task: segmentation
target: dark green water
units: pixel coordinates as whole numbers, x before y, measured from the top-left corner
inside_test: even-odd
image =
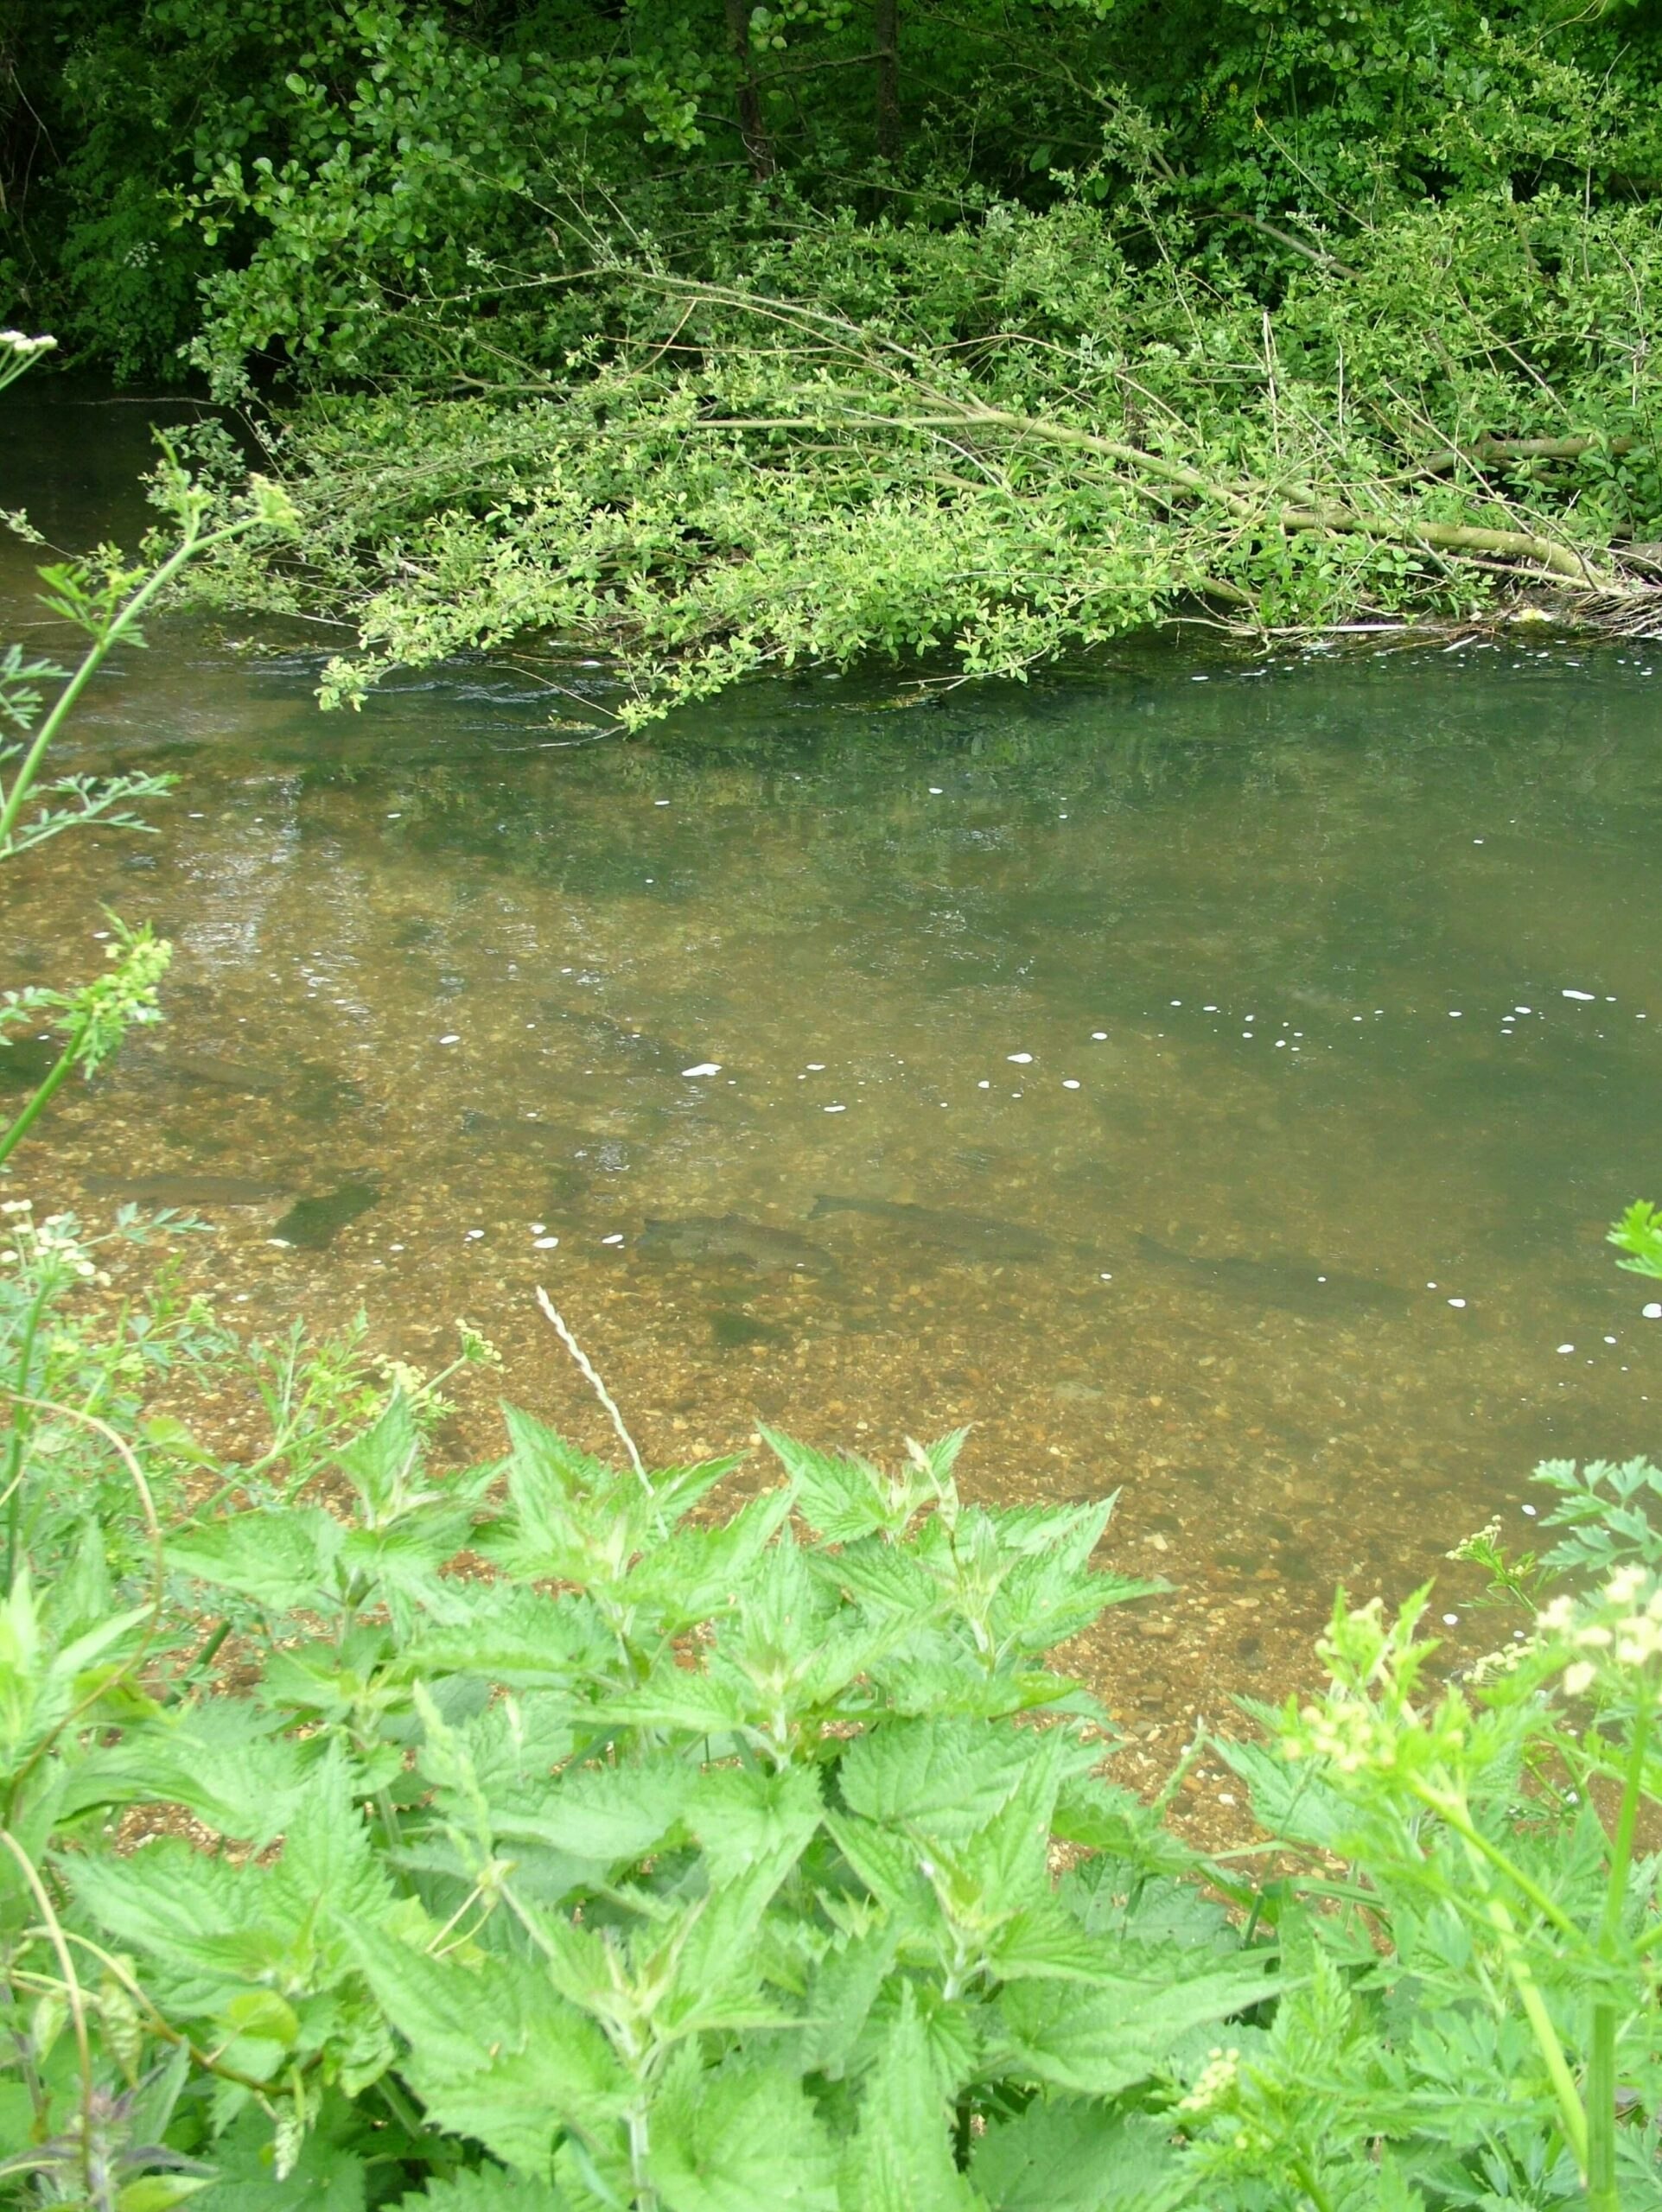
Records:
[[[1124,1490],[1118,1557],[1179,1581],[1175,1598],[1086,1656],[1149,1716],[1297,1679],[1334,1579],[1400,1594],[1493,1511],[1521,1535],[1528,1469],[1542,1455],[1627,1456],[1652,1442],[1662,1327],[1602,1249],[1602,1229],[1630,1196],[1662,1196],[1654,854],[1662,817],[1662,659],[1552,643],[1318,655],[1269,666],[1140,651],[1092,677],[890,705],[881,684],[816,679],[754,689],[636,743],[572,744],[524,672],[478,665],[393,686],[355,719],[316,715],[314,656],[260,658],[178,623],[123,660],[82,721],[75,764],[166,766],[182,779],[162,840],[62,840],[11,872],[0,983],[84,970],[105,902],[175,938],[168,1023],[19,1159],[25,1185],[84,1205],[87,1176],[239,1175],[281,1195],[213,1215],[226,1310],[259,1320],[366,1306],[388,1347],[420,1355],[462,1313],[487,1325],[507,1357],[506,1387],[589,1435],[595,1417],[529,1303],[543,1281],[595,1355],[650,1454],[743,1441],[760,1414],[814,1438],[881,1446],[973,1419],[970,1482],[1005,1496]],[[3,493],[69,539],[97,535],[141,448],[143,410],[77,408],[35,395]],[[292,1203],[345,1192],[341,1217],[274,1244]],[[17,621],[26,571],[14,557],[3,580]],[[1497,1631],[1462,1618],[1451,1633],[1481,1649]]]

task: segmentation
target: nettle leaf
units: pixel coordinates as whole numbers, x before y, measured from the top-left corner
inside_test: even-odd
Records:
[[[1105,1609],[1169,1590],[1165,1580],[1133,1578],[1105,1572],[1089,1573],[1054,1555],[1023,1556],[1005,1577],[990,1610],[989,1624],[1001,1652],[1041,1653],[1091,1627]]]
[[[849,1808],[872,1821],[885,1824],[904,1823],[934,1839],[966,1839],[988,1823],[1013,1796],[1035,1757],[1037,1739],[1010,1730],[988,1728],[967,1719],[933,1718],[888,1722],[851,1744],[838,1768],[839,1789]]]
[[[725,1524],[716,1528],[686,1527],[647,1553],[627,1579],[627,1599],[631,1605],[652,1609],[659,1634],[675,1635],[729,1607],[754,1563],[789,1514],[791,1492],[782,1488],[752,1499]]]
[[[391,1510],[404,1501],[411,1475],[417,1471],[421,1454],[421,1439],[410,1399],[402,1389],[397,1389],[373,1424],[335,1454],[335,1462],[356,1491],[373,1525],[384,1522]]]
[[[902,1937],[904,1924],[899,1916],[885,1916],[863,1932],[844,1936],[818,1961],[807,1992],[806,2027],[799,2039],[800,2064],[805,2071],[819,2071],[835,2079],[844,2070],[863,2034],[882,1987],[893,1966]]]
[[[698,1781],[698,1770],[683,1761],[664,1754],[614,1765],[569,1767],[550,1782],[538,1806],[497,1813],[498,1832],[505,1836],[521,1835],[545,1843],[573,1857],[607,1865],[633,1861],[646,1854],[679,1821]]]
[[[508,1816],[523,1808],[544,1808],[555,1786],[555,1770],[570,1758],[576,1742],[569,1699],[533,1691],[523,1695],[504,1694],[457,1725],[451,1733],[465,1748],[473,1783],[494,1808]]]
[[[463,1510],[453,1512],[429,1513],[385,1529],[353,1529],[347,1533],[340,1552],[341,1567],[370,1586],[379,1601],[387,1605],[400,1631],[408,1634],[415,1607],[452,1626],[467,1620],[471,1608],[466,1587],[445,1580],[439,1573],[472,1535],[472,1516]]]
[[[108,1937],[167,1965],[187,2011],[208,2009],[221,1994],[231,1994],[240,1978],[226,1955],[228,1931],[250,1929],[247,1948],[255,1973],[269,1963],[270,1945],[258,1944],[253,1932],[254,1917],[245,1869],[203,1855],[181,1838],[162,1836],[129,1858],[80,1858],[68,1869],[78,1901]]]
[[[887,1477],[882,1469],[863,1457],[827,1453],[800,1443],[764,1425],[760,1433],[789,1475],[799,1508],[811,1528],[826,1542],[849,1544],[874,1535],[895,1538],[902,1533],[916,1506],[909,1484]]]
[[[77,1806],[117,1796],[127,1802],[178,1802],[220,1834],[263,1850],[287,1827],[312,1787],[318,1762],[316,1752],[278,1732],[278,1718],[245,1703],[218,1698],[161,1714],[92,1754],[74,1770],[73,1799]]]
[[[832,1590],[845,1590],[857,1603],[876,1615],[901,1614],[920,1632],[942,1611],[943,1599],[939,1580],[920,1560],[913,1548],[888,1542],[878,1535],[850,1543],[836,1554],[809,1552],[808,1562],[817,1579]]]
[[[411,2047],[403,2071],[436,2126],[474,2137],[507,2165],[546,2177],[557,2126],[604,2133],[629,2102],[630,2084],[598,2026],[555,1991],[544,1965],[534,1960],[488,1954],[472,1965],[431,1958],[369,1924],[352,1931],[352,1951],[383,2007]]]
[[[828,1811],[824,1817],[825,1827],[850,1868],[879,1903],[891,1912],[904,1912],[909,1920],[916,1920],[927,1895],[921,1868],[922,1855],[917,1844],[877,1821],[842,1815]]]
[[[500,1581],[488,1584],[449,1584],[449,1588],[467,1599],[466,1618],[457,1625],[430,1619],[417,1623],[399,1662],[405,1676],[469,1673],[511,1689],[556,1688],[589,1675],[602,1674],[616,1663],[616,1643],[588,1599],[570,1592],[556,1597],[522,1585]]]
[[[896,2013],[869,2068],[856,2131],[844,2156],[839,2179],[843,2212],[983,2212],[984,2200],[953,2163],[946,2096],[910,1983],[903,1985]]]
[[[984,1508],[1003,1549],[1054,1560],[1060,1568],[1076,1573],[1084,1570],[1101,1539],[1118,1502],[1118,1491],[1103,1499],[1075,1504]]]
[[[234,1515],[169,1540],[168,1554],[170,1566],[199,1580],[237,1591],[269,1611],[282,1613],[299,1610],[332,1612],[339,1600],[335,1563],[348,1531],[322,1507]]]
[[[617,1582],[636,1557],[664,1541],[668,1530],[742,1461],[737,1456],[653,1473],[645,1485],[631,1468],[615,1469],[579,1451],[551,1429],[519,1409],[504,1406],[511,1447],[506,1466],[511,1512],[478,1539],[478,1547],[519,1574],[586,1585]]]
[[[1024,1764],[1006,1802],[960,1845],[943,1839],[963,1881],[974,1885],[994,1909],[1004,1910],[1050,1899],[1048,1855],[1052,1815],[1062,1775],[1070,1757],[1095,1758],[1095,1747],[1085,1752],[1059,1729],[1009,1732],[1024,1754]]]
[[[691,2045],[678,2054],[651,2108],[648,2174],[671,2212],[837,2212],[836,2158],[829,2136],[797,2079],[782,2069],[734,2063],[713,2072],[703,2069]]]
[[[299,2145],[292,2170],[279,2181],[272,2153],[272,2123],[264,2113],[248,2109],[235,2121],[214,2147],[213,2157],[220,2175],[207,2190],[188,2200],[193,2212],[362,2212],[367,2200],[364,2132],[354,2126],[351,2111],[332,2103],[323,2126],[311,2129]]]
[[[722,1737],[733,1732],[749,1732],[748,1726],[759,1709],[750,1683],[732,1675],[696,1674],[665,1658],[645,1684],[608,1694],[604,1710],[612,1725],[683,1731],[693,1737]]]
[[[280,1854],[270,1866],[262,1870],[276,1910],[309,1920],[320,1913],[347,1925],[379,1918],[394,1901],[395,1891],[365,1821],[353,1802],[345,1758],[333,1747],[286,1827]]]
[[[989,1967],[1002,1981],[1033,1979],[1098,1980],[1109,1969],[1114,1953],[1101,1938],[1085,1930],[1054,1900],[1046,1897],[1014,1912],[988,1938],[984,1955]]]
[[[685,1818],[708,1858],[710,1879],[717,1885],[735,1879],[749,1869],[776,1869],[779,1879],[794,1866],[819,1827],[823,1806],[818,1775],[810,1767],[789,1767],[770,1774],[755,1768],[725,1767],[708,1770],[697,1781],[686,1805]]]
[[[1144,2115],[1106,2111],[1100,2105],[1065,2099],[1035,2100],[1015,2120],[990,2124],[971,2158],[970,2176],[994,2212],[1172,2212],[1190,2196],[1195,2179],[1180,2164],[1169,2122]]]
[[[775,1862],[758,1865],[716,1888],[690,1907],[655,1948],[657,1958],[674,1961],[667,1995],[655,2015],[660,2033],[686,2036],[713,2029],[788,2025],[791,2016],[764,1993],[759,1972],[761,1955],[755,1939],[761,1917],[786,1870]]]
[[[238,1865],[208,1858],[169,1836],[129,1857],[77,1859],[73,1872],[76,1892],[106,1929],[156,1960],[161,1971],[177,1976],[195,2007],[228,2000],[239,1982],[270,1982],[294,1994],[334,1986],[347,1970],[342,1931],[385,1915],[395,1893],[349,1789],[345,1760],[332,1746],[292,1809],[278,1857],[270,1864],[251,1859]]]
[[[1093,1775],[1073,1777],[1064,1783],[1052,1820],[1055,1836],[1124,1862],[1132,1869],[1148,1872],[1184,1873],[1202,1867],[1205,1859],[1168,1827],[1161,1816],[1132,1793]]]
[[[1003,2064],[1009,2072],[1079,2094],[1111,2097],[1156,2070],[1183,2035],[1261,2003],[1278,1992],[1278,1982],[1258,1964],[1216,1969],[1181,1980],[1168,1974],[1146,1980],[1106,1974],[1093,1990],[1048,1980],[1022,1980],[1003,1987],[997,2000],[1004,2030]]]
[[[10,1592],[0,1603],[0,1750],[9,1768],[16,1765],[38,1744],[59,1726],[86,1692],[86,1671],[111,1657],[122,1641],[133,1634],[148,1615],[148,1608],[137,1607],[104,1621],[61,1646],[50,1630],[47,1611],[37,1600],[26,1564],[18,1573]]]
[[[1097,1937],[1121,1944],[1232,1954],[1240,1948],[1239,1937],[1223,1906],[1191,1883],[1145,1873],[1112,1858],[1097,1857],[1069,1871],[1060,1884],[1060,1902],[1078,1923]]]
[[[881,1660],[871,1670],[873,1681],[886,1707],[900,1716],[963,1716],[984,1721],[1003,1719],[1031,1711],[1059,1709],[1105,1727],[1109,1717],[1100,1703],[1063,1675],[1046,1669],[990,1672],[962,1644],[924,1633],[910,1640],[907,1649]]]

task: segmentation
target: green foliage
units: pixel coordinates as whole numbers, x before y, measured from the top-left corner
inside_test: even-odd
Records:
[[[458,1474],[431,1470],[416,1400],[397,1385],[368,1419],[320,1430],[276,1485],[193,1451],[189,1486],[169,1487],[168,1446],[112,1402],[160,1499],[165,1581],[156,1585],[113,1482],[67,1541],[60,1443],[29,1440],[36,1498],[0,1628],[0,1958],[16,2027],[0,2192],[38,2174],[70,2203],[152,2202],[188,2180],[207,2208],[296,2202],[741,2212],[748,2207],[1258,2212],[1277,2208],[1652,2203],[1654,1863],[1634,1856],[1640,1808],[1662,1793],[1651,1729],[1662,1638],[1651,1470],[1546,1470],[1571,1573],[1522,1638],[1461,1685],[1437,1681],[1417,1597],[1398,1617],[1335,1608],[1324,1696],[1263,1715],[1263,1740],[1222,1743],[1277,1846],[1277,1872],[1255,1889],[1199,1860],[1100,1771],[1113,1739],[1092,1700],[1038,1662],[1042,1646],[1144,1588],[1092,1565],[1108,1508],[975,1508],[957,1488],[958,1434],[888,1470],[768,1435],[782,1481],[724,1506],[731,1461],[647,1471],[606,1464],[513,1409],[503,1460]],[[214,1611],[238,1624],[235,1688],[190,1657]],[[239,1352],[222,1337],[188,1347],[217,1385]],[[69,1257],[51,1294],[67,1324],[83,1262]],[[99,1332],[54,1323],[91,1360]]]
[[[1652,574],[1662,509],[1654,432],[1658,40],[1644,10],[1619,2],[1567,14],[1547,0],[1353,0],[1317,10],[1277,0],[900,0],[895,49],[877,11],[830,0],[735,10],[714,0],[492,0],[461,11],[394,0],[322,10],[291,0],[75,0],[58,35],[20,31],[16,80],[60,149],[13,205],[77,331],[124,362],[188,355],[224,399],[246,402],[271,370],[307,402],[277,441],[306,522],[301,561],[221,560],[213,597],[358,619],[361,644],[325,680],[325,699],[354,701],[378,671],[542,632],[574,656],[616,664],[626,728],[755,671],[878,656],[1006,677],[1178,613],[1259,634],[1417,614],[1473,616],[1550,579],[1565,613],[1641,620]]]

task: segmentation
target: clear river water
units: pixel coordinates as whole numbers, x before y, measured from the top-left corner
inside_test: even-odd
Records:
[[[253,1203],[200,1207],[218,1230],[206,1268],[227,1314],[257,1327],[366,1309],[378,1346],[430,1361],[465,1313],[501,1346],[504,1389],[599,1446],[602,1419],[532,1304],[543,1282],[602,1367],[649,1458],[744,1445],[760,1420],[878,1453],[967,1421],[966,1486],[988,1497],[1123,1495],[1107,1556],[1175,1586],[1072,1655],[1149,1732],[1305,1681],[1334,1582],[1395,1598],[1433,1573],[1456,1653],[1496,1640],[1448,1548],[1494,1513],[1519,1539],[1536,1460],[1644,1451],[1662,1390],[1662,1325],[1601,1240],[1628,1198],[1659,1195],[1662,655],[1575,646],[1523,626],[1502,645],[1369,645],[1264,661],[1186,646],[1129,649],[1086,677],[932,695],[819,675],[749,688],[631,743],[551,728],[543,677],[512,663],[454,667],[391,683],[360,716],[319,716],[311,640],[270,652],[176,617],[105,677],[80,723],[68,766],[146,765],[180,778],[157,837],[65,838],[7,872],[0,985],[85,974],[108,906],[175,939],[165,1026],[63,1105],[19,1160],[19,1186],[98,1218],[129,1188],[165,1194],[208,1175],[262,1186]],[[45,384],[9,398],[0,493],[63,544],[133,531],[150,410]],[[10,634],[57,642],[29,595],[31,552],[12,546],[0,576]]]

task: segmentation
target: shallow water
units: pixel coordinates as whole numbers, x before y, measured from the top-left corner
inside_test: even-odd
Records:
[[[165,766],[181,779],[161,839],[64,839],[10,872],[0,984],[85,969],[105,903],[175,938],[166,1030],[131,1048],[93,1097],[76,1091],[19,1162],[22,1184],[95,1214],[117,1200],[86,1178],[232,1177],[256,1187],[251,1205],[209,1205],[226,1310],[258,1322],[366,1306],[389,1350],[436,1357],[454,1315],[485,1323],[506,1355],[506,1389],[598,1443],[597,1417],[529,1303],[544,1281],[602,1367],[650,1457],[742,1444],[758,1420],[874,1450],[972,1420],[967,1481],[986,1496],[1124,1494],[1111,1555],[1180,1586],[1079,1653],[1118,1706],[1150,1724],[1298,1681],[1335,1580],[1395,1596],[1437,1571],[1456,1648],[1496,1640],[1444,1552],[1494,1511],[1517,1535],[1536,1459],[1644,1450],[1662,1379],[1662,1328],[1600,1241],[1629,1197],[1662,1194],[1657,1133],[1661,918],[1648,891],[1662,791],[1662,660],[1546,644],[1317,655],[1271,666],[1148,650],[1083,679],[893,703],[894,685],[818,679],[755,687],[634,743],[574,744],[522,669],[477,665],[392,686],[359,717],[318,717],[309,652],[266,658],[177,622],[122,660],[81,721],[75,764]],[[72,542],[109,526],[144,419],[35,397],[0,491]],[[16,631],[25,569],[14,555],[2,577]]]

